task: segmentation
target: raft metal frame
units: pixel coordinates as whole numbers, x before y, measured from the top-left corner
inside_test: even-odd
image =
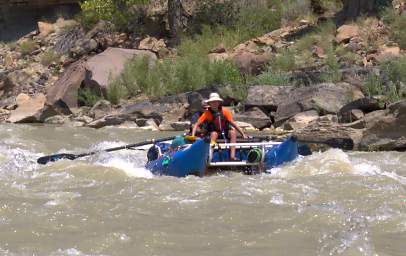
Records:
[[[263,164],[265,156],[265,149],[268,147],[272,147],[278,145],[279,145],[283,142],[251,142],[246,143],[220,143],[215,145],[214,147],[210,147],[209,152],[208,167],[231,167],[236,166],[234,167],[249,166],[257,166]],[[217,147],[217,150],[230,148],[231,147],[235,147],[240,149],[255,148],[260,148],[262,152],[262,157],[260,162],[252,163],[250,163],[246,161],[231,161],[227,162],[227,161],[212,162],[213,154],[214,151]]]

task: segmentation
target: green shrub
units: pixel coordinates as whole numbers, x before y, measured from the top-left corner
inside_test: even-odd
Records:
[[[270,67],[272,72],[287,72],[292,71],[296,68],[295,57],[293,50],[285,49],[280,51],[277,55],[272,58],[270,62]]]
[[[308,34],[307,34],[298,40],[295,44],[295,48],[299,53],[306,50],[311,50],[313,46],[317,46],[322,48],[325,52],[330,51],[333,46],[333,42],[335,35],[336,31],[336,27],[334,23],[330,22],[328,22],[321,25],[317,28],[315,32]]]
[[[284,23],[288,23],[293,22],[297,20],[302,17],[309,15],[311,13],[310,6],[310,1],[308,0],[284,0],[282,4],[282,18],[284,22]]]
[[[20,52],[24,55],[30,54],[31,53],[37,48],[37,44],[31,39],[28,39],[24,41],[20,44]]]
[[[115,80],[109,85],[106,96],[107,100],[114,104],[118,104],[120,101],[120,99],[127,99],[129,96],[128,90],[127,89],[120,80]]]
[[[327,55],[327,58],[325,59],[326,69],[327,67],[326,74],[325,72],[322,76],[322,80],[324,80],[326,82],[338,82],[341,80],[342,76],[341,72],[340,71],[340,66],[337,58],[332,50],[330,50]]]
[[[203,26],[202,33],[192,36],[184,38],[179,46],[177,47],[179,55],[183,57],[194,56],[199,56],[203,57],[207,55],[209,51],[221,43],[223,43],[226,48],[231,48],[243,41],[244,41],[247,36],[240,31],[236,31],[230,30],[224,27],[220,27],[212,28],[208,26]]]
[[[289,76],[285,73],[273,73],[269,71],[268,71],[256,76],[251,82],[250,80],[250,84],[255,85],[265,85],[280,86],[284,86],[289,84]]]
[[[255,1],[250,1],[251,4],[242,8],[241,9],[239,18],[235,30],[238,31],[247,37],[245,40],[265,34],[270,32],[276,29],[280,28],[281,24],[282,14],[282,5],[280,1],[276,0],[266,1],[267,4],[265,6],[260,4],[254,5]]]
[[[402,99],[406,97],[406,92],[402,90],[402,84],[406,83],[406,56],[398,59],[386,62],[380,65],[380,74],[378,75],[373,73],[369,74],[367,78],[364,83],[364,87],[366,92],[369,96],[379,95],[383,95],[387,101],[393,102]]]
[[[201,33],[204,26],[208,26],[213,29],[220,27],[225,27],[230,30],[247,35],[246,41],[250,37],[257,36],[271,31],[280,27],[282,11],[281,2],[280,0],[267,0],[257,1],[235,0],[228,0],[220,2],[215,0],[202,0],[204,1],[199,1],[197,9],[191,22],[192,24],[189,28],[189,32],[194,33]]]
[[[384,89],[384,85],[382,81],[379,76],[373,73],[372,73],[368,75],[364,83],[364,87],[367,94],[369,96],[383,95]]]
[[[179,55],[184,57],[197,55],[202,56],[206,56],[209,51],[221,43],[227,48],[231,48],[242,42],[246,41],[254,37],[259,36],[272,31],[280,27],[281,15],[281,7],[280,0],[247,1],[241,0],[229,0],[221,3],[213,0],[201,1],[196,14],[196,18],[192,20],[188,35],[182,37],[182,41],[178,48]]]
[[[395,102],[401,100],[403,98],[400,94],[397,87],[393,82],[389,82],[387,91],[386,96],[387,96],[387,100],[391,102]]]
[[[119,98],[135,96],[141,92],[153,97],[158,97],[166,95],[170,95],[201,88],[211,85],[238,84],[242,84],[242,77],[238,69],[228,62],[211,62],[205,57],[193,56],[191,57],[180,57],[175,60],[167,59],[161,62],[153,63],[145,58],[136,58],[128,62],[124,69],[123,73],[115,80],[111,84],[111,92],[108,92],[107,98],[117,103]]]
[[[406,57],[401,57],[401,58],[390,61],[383,63],[380,67],[383,73],[387,78],[387,79],[395,84],[399,84],[401,82],[406,83]]]
[[[49,50],[41,54],[40,60],[41,64],[45,66],[49,66],[52,63],[58,60],[58,56],[53,50]]]
[[[137,5],[147,4],[150,0],[84,0],[80,5],[82,11],[78,17],[78,19],[85,28],[88,29],[92,28],[99,20],[109,21],[116,25],[120,29],[125,29],[129,26],[129,21],[134,15],[134,6]]]
[[[78,91],[78,101],[80,105],[90,106],[90,107],[94,106],[97,102],[98,101],[102,99],[102,93],[92,88],[84,87],[86,88],[80,88]]]
[[[406,16],[404,15],[399,15],[394,12],[393,8],[388,8],[386,9],[383,20],[385,21],[385,23],[389,26],[391,38],[396,42],[397,42],[401,49],[406,49]]]

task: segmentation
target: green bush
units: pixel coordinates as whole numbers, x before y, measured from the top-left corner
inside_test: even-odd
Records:
[[[145,58],[136,58],[128,62],[124,69],[123,73],[115,80],[111,84],[111,89],[106,97],[112,101],[116,102],[121,98],[126,98],[137,95],[142,92],[152,97],[157,97],[175,94],[187,91],[199,89],[211,85],[242,84],[242,77],[238,69],[228,62],[211,62],[205,57],[193,56],[195,57],[180,57],[175,60],[167,59],[161,62],[153,63],[149,60]]]
[[[340,66],[338,62],[338,60],[331,48],[331,50],[328,52],[327,57],[325,60],[326,69],[326,73],[322,74],[321,80],[322,80],[326,82],[338,82],[341,80],[342,76],[342,75],[340,71]]]
[[[394,12],[393,8],[388,7],[385,11],[383,19],[388,26],[389,26],[391,38],[398,43],[398,44],[402,49],[406,49],[406,16],[404,15],[399,15]]]
[[[267,71],[253,78],[249,83],[253,85],[263,85],[282,86],[289,85],[289,76],[285,73],[277,72],[279,73],[273,73],[269,71]]]
[[[228,49],[233,47],[240,43],[272,31],[280,27],[281,13],[279,0],[268,0],[261,4],[254,4],[255,1],[245,1],[241,0],[235,1],[227,1],[220,3],[211,0],[209,1],[202,1],[200,8],[197,13],[197,18],[191,22],[193,23],[187,36],[183,36],[182,41],[178,48],[179,55],[184,57],[197,55],[202,56],[206,56],[209,51],[221,43]]]
[[[383,95],[384,89],[384,85],[382,81],[379,76],[373,73],[372,73],[368,75],[364,83],[364,87],[367,94],[369,96]]]
[[[127,88],[126,88],[120,80],[115,80],[109,85],[106,96],[107,100],[114,104],[118,104],[120,101],[120,99],[127,99],[129,95]]]
[[[125,29],[129,26],[129,21],[134,14],[134,6],[137,5],[147,4],[150,0],[84,0],[80,5],[82,11],[78,17],[78,19],[81,23],[86,29],[90,29],[100,20],[110,21],[114,24],[120,29]]]
[[[78,91],[78,101],[80,105],[90,106],[90,107],[94,106],[97,102],[98,101],[102,99],[102,93],[96,90],[91,88],[86,87],[84,88],[80,88]]]
[[[271,31],[280,27],[282,11],[281,8],[281,0],[263,0],[257,1],[235,0],[228,0],[221,2],[214,0],[203,0],[198,3],[197,10],[191,22],[192,25],[189,28],[189,32],[194,33],[201,33],[204,26],[208,26],[213,29],[220,27],[225,27],[230,30],[247,35],[248,39],[253,36],[257,36]]]
[[[284,22],[285,23],[289,23],[295,21],[301,17],[309,15],[311,13],[310,6],[310,1],[308,0],[284,0],[282,4],[282,18]]]
[[[31,39],[28,39],[24,41],[20,44],[20,52],[24,55],[30,54],[31,53],[37,48],[37,44]]]
[[[401,58],[390,61],[383,63],[380,67],[382,71],[389,81],[393,82],[394,84],[398,84],[401,82],[406,83],[406,57],[401,57]]]
[[[247,37],[244,41],[270,32],[281,27],[282,11],[282,6],[281,1],[277,0],[267,0],[265,5],[258,4],[254,5],[255,1],[250,1],[251,4],[242,8],[240,14],[235,30],[239,31]]]
[[[45,66],[48,66],[53,62],[57,61],[58,57],[58,55],[53,50],[49,50],[41,54],[40,60],[41,64]]]
[[[270,67],[272,72],[287,72],[292,71],[296,68],[295,55],[293,51],[289,49],[283,49],[275,56],[271,59],[270,63]]]

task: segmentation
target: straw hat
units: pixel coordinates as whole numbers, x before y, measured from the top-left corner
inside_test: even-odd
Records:
[[[207,103],[215,101],[218,101],[223,102],[223,98],[222,100],[218,93],[211,93],[208,100],[207,99]]]

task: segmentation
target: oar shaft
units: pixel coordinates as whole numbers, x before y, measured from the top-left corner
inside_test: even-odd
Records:
[[[75,159],[88,156],[93,155],[104,152],[110,152],[124,149],[128,149],[132,148],[146,145],[165,141],[174,139],[175,138],[173,135],[172,137],[168,137],[155,140],[156,139],[141,142],[133,144],[126,145],[118,147],[110,148],[86,153],[78,154],[68,154],[64,153],[47,156],[41,157],[36,161],[40,164],[45,164],[49,162],[59,161],[57,160],[64,159],[75,160]]]
[[[117,147],[105,149],[97,151],[90,152],[76,155],[76,158],[78,158],[92,155],[105,152],[111,152],[120,150],[124,149],[128,149],[132,148],[146,145],[150,144],[157,143],[165,141],[174,139],[173,135],[172,137],[168,137],[159,139],[154,139],[141,142]]]

